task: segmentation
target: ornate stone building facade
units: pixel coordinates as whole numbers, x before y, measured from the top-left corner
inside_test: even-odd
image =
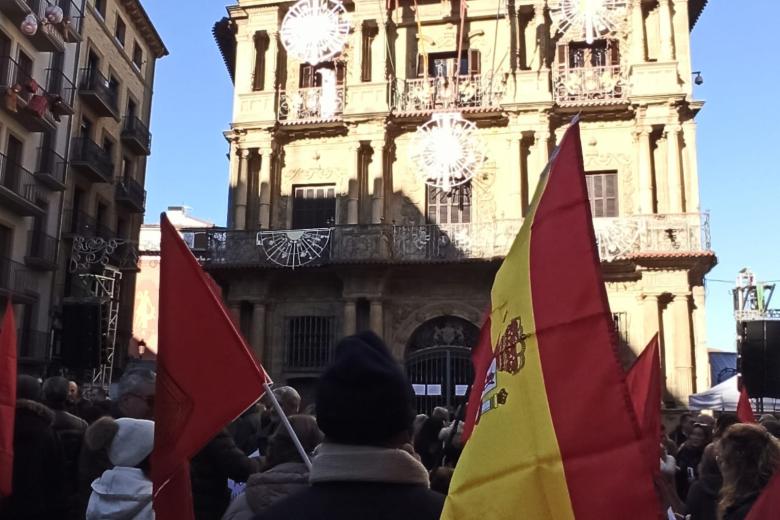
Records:
[[[345,51],[316,68],[289,58],[279,40],[280,24],[290,4],[271,0],[240,0],[213,30],[235,84],[233,121],[226,137],[230,144],[228,229],[208,232],[200,257],[220,285],[255,352],[274,377],[308,390],[331,354],[330,347],[341,335],[369,328],[382,335],[412,376],[422,409],[461,401],[468,380],[467,356],[488,301],[493,276],[519,228],[539,177],[560,135],[574,114],[581,113],[584,157],[592,208],[609,298],[628,362],[657,331],[661,336],[668,403],[684,403],[690,393],[710,386],[705,331],[703,278],[716,262],[709,243],[708,216],[699,209],[695,116],[703,104],[694,99],[689,34],[704,7],[705,0],[627,0],[614,26],[591,42],[562,31],[555,2],[471,0],[462,25],[459,2],[401,0],[389,3],[358,0],[346,4],[352,28]],[[448,194],[425,185],[409,156],[415,129],[439,111],[456,111],[475,123],[485,162],[470,183]],[[336,78],[336,86],[323,84],[325,75]]]

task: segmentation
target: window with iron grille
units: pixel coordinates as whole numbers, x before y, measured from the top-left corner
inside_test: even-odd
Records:
[[[587,186],[590,204],[593,217],[617,217],[619,213],[618,200],[617,172],[599,172],[597,173],[586,173]]]
[[[307,371],[324,369],[330,361],[335,329],[335,316],[296,316],[286,318],[286,336],[285,369],[290,370],[299,370]]]
[[[471,190],[470,183],[446,192],[439,188],[427,186],[427,215],[428,223],[433,224],[466,224],[471,222]]]
[[[322,185],[294,186],[294,192],[292,229],[307,229],[331,227],[335,224],[336,203],[335,184]]]
[[[624,312],[617,312],[612,315],[616,333],[617,333],[619,340],[625,343],[628,343],[628,313]]]

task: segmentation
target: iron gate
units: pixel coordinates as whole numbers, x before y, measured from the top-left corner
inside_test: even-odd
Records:
[[[436,406],[445,406],[454,410],[457,406],[466,402],[470,386],[473,381],[473,369],[471,359],[471,349],[467,347],[453,346],[434,346],[414,351],[409,354],[406,361],[406,371],[415,391],[417,412],[430,415]]]

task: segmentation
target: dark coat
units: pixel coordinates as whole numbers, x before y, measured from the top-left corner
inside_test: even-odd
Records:
[[[59,440],[52,427],[54,413],[41,403],[20,399],[16,406],[14,436],[13,495],[3,500],[0,519],[29,520],[60,518],[65,516],[63,485],[63,461],[62,450]]]
[[[248,456],[258,449],[258,444],[257,439],[262,427],[262,418],[258,407],[255,405],[228,426],[228,431],[233,438],[238,448],[242,450]]]
[[[692,481],[698,478],[698,467],[703,455],[703,448],[693,448],[685,443],[679,450],[676,458],[677,462],[678,470],[676,474],[676,490],[681,500],[686,500],[688,491]]]
[[[228,478],[238,482],[245,482],[251,474],[258,470],[257,464],[247,457],[237,446],[227,431],[223,430],[202,449],[191,461],[191,475],[195,517],[199,520],[220,519],[230,503],[230,491],[226,484]]]
[[[92,490],[91,485],[94,480],[100,477],[105,471],[114,467],[108,457],[108,447],[116,432],[109,425],[101,421],[95,421],[85,430],[81,449],[79,453],[77,472],[78,472],[77,495],[81,519],[85,513]]]
[[[305,490],[292,495],[274,504],[263,513],[255,517],[256,520],[439,520],[444,504],[445,496],[419,485],[357,482],[331,482],[315,484]]]
[[[717,507],[722,480],[721,475],[705,475],[690,485],[686,501],[686,513],[691,515],[691,520],[717,520]]]
[[[82,517],[77,494],[78,490],[78,462],[83,438],[87,425],[86,421],[63,410],[54,410],[55,417],[52,427],[61,442],[63,452],[64,474],[63,486],[67,499],[69,514],[70,518],[77,518]]]
[[[748,515],[751,509],[759,497],[759,493],[754,494],[746,497],[729,507],[724,513],[723,520],[744,520]]]

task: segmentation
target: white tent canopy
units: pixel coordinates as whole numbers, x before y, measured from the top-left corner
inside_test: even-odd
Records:
[[[735,376],[703,392],[690,395],[689,400],[689,408],[696,410],[706,409],[720,411],[735,411],[739,398],[739,391],[737,385],[738,376]],[[763,403],[765,411],[776,411],[780,409],[780,399],[768,398],[764,398]],[[756,407],[755,400],[751,400],[755,411]]]

